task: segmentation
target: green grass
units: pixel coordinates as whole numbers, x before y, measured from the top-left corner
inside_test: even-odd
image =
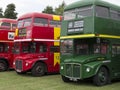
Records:
[[[77,83],[73,82],[69,83],[65,83],[61,80],[61,76],[59,74],[55,75],[48,75],[41,77],[33,77],[29,74],[25,75],[19,75],[15,73],[17,72],[13,71],[8,71],[6,72],[0,72],[0,90],[120,90],[120,82],[116,81],[118,82],[112,82],[112,84],[100,87],[97,87],[92,84],[93,83],[87,82],[82,82],[84,81]]]

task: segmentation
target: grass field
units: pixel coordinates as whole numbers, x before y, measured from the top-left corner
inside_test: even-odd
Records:
[[[112,84],[101,87],[97,87],[93,85],[93,84],[89,82],[85,82],[73,83],[74,82],[69,83],[65,83],[61,80],[61,76],[59,74],[55,75],[48,75],[41,77],[33,77],[29,74],[25,75],[17,75],[15,71],[9,71],[5,72],[0,72],[0,90],[120,90],[120,82],[116,81],[118,82],[113,82]]]

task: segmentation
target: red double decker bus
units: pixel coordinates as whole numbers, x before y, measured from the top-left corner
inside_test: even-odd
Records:
[[[13,65],[14,56],[13,52],[14,46],[14,35],[17,22],[17,21],[13,19],[1,18],[0,19],[0,72],[3,71],[5,71],[10,68],[13,68],[12,64]]]
[[[60,53],[59,43],[60,31],[61,21],[62,17],[61,16],[46,14],[42,13],[38,13],[34,12],[35,13],[28,13],[18,18],[18,30],[16,30],[16,34],[14,42],[15,42],[15,49],[16,57],[13,64],[15,69],[17,73],[21,74],[22,73],[29,72],[29,71],[35,76],[41,76],[45,74],[46,73],[59,72],[59,65],[60,59],[59,57]]]

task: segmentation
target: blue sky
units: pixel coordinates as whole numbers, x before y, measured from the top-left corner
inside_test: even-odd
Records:
[[[39,12],[43,11],[45,7],[49,5],[50,6],[54,7],[54,8],[61,4],[63,0],[0,0],[0,6],[3,10],[4,11],[7,5],[11,3],[14,3],[16,6],[16,12],[18,13],[18,17],[19,16],[25,13],[32,12]],[[112,3],[117,4],[120,6],[120,0],[105,0],[103,1],[108,1]],[[67,5],[73,2],[80,1],[78,0],[64,0]]]

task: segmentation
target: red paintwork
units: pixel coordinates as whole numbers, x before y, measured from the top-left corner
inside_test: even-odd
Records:
[[[18,20],[21,20],[26,18],[33,17],[33,18],[36,17],[47,18],[52,20],[53,18],[52,14],[48,14],[35,12],[31,12],[33,13],[28,13],[23,15],[18,18]]]
[[[11,65],[13,65],[14,55],[12,52],[13,47],[14,45],[13,40],[8,40],[8,32],[13,32],[14,34],[14,31],[2,30],[0,30],[0,43],[8,44],[9,48],[7,52],[0,52],[0,60],[6,60],[9,64],[9,68],[10,68],[14,67]]]
[[[8,37],[10,35],[7,33],[14,33],[15,31],[15,27],[13,28],[8,27],[4,26],[1,26],[0,24],[0,43],[7,44],[8,44],[9,48],[7,52],[0,52],[0,60],[6,60],[8,62],[9,66],[9,68],[13,68],[13,65],[14,55],[12,51],[14,46],[14,36],[12,36],[13,38],[12,39]],[[6,22],[12,24],[17,24],[17,21],[13,19],[1,18],[0,19],[0,23]]]
[[[0,22],[6,22],[15,23],[16,25],[17,21],[13,19],[4,18],[0,18]]]
[[[35,39],[49,39],[54,40],[54,27],[50,27],[48,24],[48,27],[38,26],[34,26],[33,23],[28,27],[26,27],[18,28],[18,30],[22,29],[26,29],[27,34],[28,32],[30,33],[25,35],[27,36],[17,36],[16,35],[15,40],[21,40],[32,39],[28,42],[37,42],[46,44],[48,46],[47,50],[49,50],[45,53],[39,53],[38,50],[39,52],[39,48],[40,47],[36,46],[37,49],[35,53],[24,53],[20,52],[18,56],[17,55],[15,59],[14,60],[14,64],[17,60],[21,60],[22,62],[22,70],[16,69],[16,65],[15,64],[13,65],[15,70],[18,72],[25,72],[31,70],[33,66],[37,61],[41,61],[45,63],[47,67],[47,71],[50,72],[59,72],[59,64],[56,64],[56,66],[54,66],[54,53],[51,53],[50,50],[50,46],[54,46],[54,42],[48,41],[35,41]],[[32,17],[33,20],[35,17],[48,18],[48,20],[51,19],[49,20],[53,20],[53,15],[41,13],[30,13],[26,14],[18,18],[18,21],[24,19]],[[19,42],[20,50],[21,51],[22,48],[21,43],[27,42],[29,41],[17,41],[15,42]],[[26,63],[29,63],[27,67],[26,64]],[[42,59],[46,59],[47,57],[47,60],[44,60]],[[61,17],[60,17],[61,19],[63,18]]]

